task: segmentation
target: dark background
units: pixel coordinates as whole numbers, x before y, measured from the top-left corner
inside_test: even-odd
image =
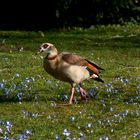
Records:
[[[42,1],[33,1],[35,2],[29,1],[7,1],[1,2],[0,15],[0,30],[46,30],[55,28],[82,27],[87,28],[93,25],[102,24],[106,25],[109,24],[123,24],[127,22],[139,23],[140,21],[140,0],[86,0],[46,0]]]

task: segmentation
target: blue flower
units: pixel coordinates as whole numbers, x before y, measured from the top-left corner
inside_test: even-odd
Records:
[[[3,140],[9,140],[9,138],[5,135],[4,134]]]
[[[93,88],[92,88],[88,91],[88,95],[91,97],[95,97],[95,95],[96,95],[98,91],[98,87],[97,86]]]
[[[19,92],[21,93],[17,93],[18,100],[21,101],[23,96],[23,93]]]
[[[0,89],[4,89],[5,87],[4,83],[0,83]]]
[[[57,98],[62,101],[64,101],[68,100],[68,96],[62,93],[58,94]]]
[[[5,121],[7,122],[5,123],[7,131],[10,133],[12,125],[11,124],[9,121]]]
[[[140,138],[140,133],[135,133],[133,134],[134,138]]]
[[[52,84],[52,81],[50,80],[47,81],[48,84]]]
[[[109,110],[111,111],[109,112],[113,112],[113,108],[111,106]]]
[[[12,83],[12,87],[14,91],[15,90],[17,89],[17,85],[14,83]]]
[[[62,134],[65,136],[69,136],[70,134],[70,132],[66,129],[65,128]]]
[[[24,134],[28,135],[32,135],[32,134],[31,130],[26,130],[25,129]]]
[[[7,88],[4,88],[3,95],[7,97],[9,96],[10,92]]]
[[[20,136],[19,135],[19,140],[25,140],[29,138],[32,134],[31,130],[24,130]]]
[[[55,140],[60,140],[59,136],[57,134],[55,137]]]

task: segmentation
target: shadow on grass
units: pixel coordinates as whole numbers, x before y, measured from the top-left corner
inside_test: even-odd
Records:
[[[0,104],[3,103],[14,103],[23,102],[27,102],[34,101],[34,97],[33,96],[31,97],[25,97],[21,100],[17,99],[19,98],[13,97],[6,97],[1,95],[0,98]]]
[[[7,96],[7,97],[3,95],[0,95],[0,105],[1,103],[5,103],[12,102],[10,103],[14,102],[12,103],[27,102],[38,102],[42,101],[45,102],[50,101],[54,101],[56,102],[58,100],[57,95],[59,95],[59,93],[57,92],[55,97],[54,92],[52,95],[50,91],[43,89],[39,89],[41,90],[37,90],[30,94],[25,94],[21,97],[20,98],[15,95],[16,96]],[[48,92],[49,94],[49,95],[47,94]]]

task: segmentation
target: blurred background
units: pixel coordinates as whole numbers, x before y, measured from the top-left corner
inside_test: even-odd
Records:
[[[54,28],[62,28],[81,27],[88,28],[93,26],[91,25],[96,25],[105,24],[103,25],[112,24],[123,24],[127,22],[139,23],[140,21],[140,0],[49,0],[39,1],[37,0],[33,2],[27,1],[15,1],[17,2],[11,1],[7,1],[1,2],[0,17],[0,30],[4,29],[5,30],[11,30],[15,29],[19,30],[46,30]]]

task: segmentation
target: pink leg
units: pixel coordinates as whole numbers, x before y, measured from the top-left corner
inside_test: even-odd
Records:
[[[72,104],[72,102],[74,95],[74,87],[71,87],[70,91],[70,95],[69,104]]]
[[[79,90],[81,97],[82,100],[87,100],[89,98],[86,91],[80,86]]]

